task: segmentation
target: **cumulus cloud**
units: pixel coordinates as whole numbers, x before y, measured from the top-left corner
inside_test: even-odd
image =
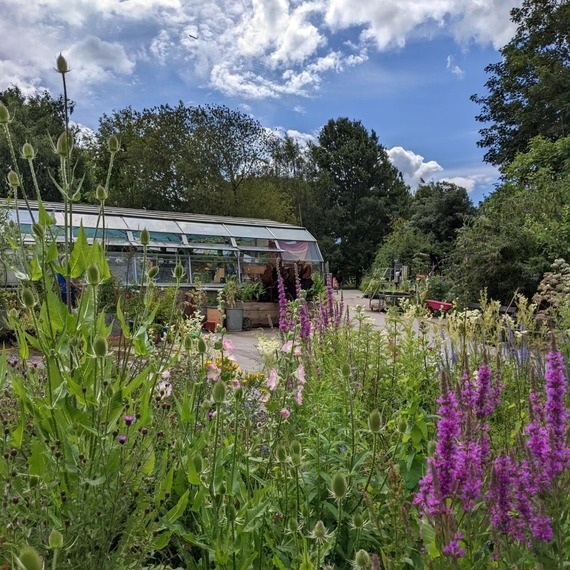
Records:
[[[428,180],[432,178],[434,174],[443,171],[443,167],[435,161],[432,160],[427,162],[424,161],[424,157],[400,146],[397,146],[387,150],[388,156],[396,168],[402,172],[405,182],[414,190],[422,180]]]
[[[201,84],[228,94],[257,99],[280,97],[287,94],[309,95],[317,91],[325,76],[362,64],[374,52],[401,48],[411,38],[428,38],[446,34],[462,46],[471,43],[503,45],[513,33],[508,11],[522,0],[436,0],[400,0],[396,2],[371,2],[367,0],[166,0],[48,0],[23,4],[12,0],[0,0],[3,17],[0,21],[0,34],[3,39],[0,55],[0,89],[14,83],[31,88],[54,81],[45,78],[55,56],[61,51],[82,59],[73,63],[81,80],[87,87],[107,81],[112,76],[136,74],[138,63],[172,66],[188,81],[198,78]],[[450,59],[449,70],[460,77],[462,70]]]
[[[487,188],[494,184],[499,174],[496,168],[490,165],[467,165],[460,169],[449,170],[445,168],[436,161],[432,160],[426,162],[424,157],[410,150],[397,146],[386,151],[392,163],[403,175],[405,181],[414,193],[421,181],[428,183],[431,182],[446,181],[465,188],[468,192],[472,192],[479,187]]]

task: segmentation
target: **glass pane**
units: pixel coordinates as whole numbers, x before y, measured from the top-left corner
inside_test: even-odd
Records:
[[[177,224],[179,226],[183,233],[207,236],[228,236],[230,235],[227,229],[222,224],[195,222],[188,222],[178,221]]]
[[[168,243],[174,243],[178,244],[182,243],[182,235],[168,232],[162,232],[150,231],[149,234],[151,242],[154,241]],[[133,236],[135,240],[140,241],[140,231],[133,231]]]
[[[187,260],[184,256],[153,253],[148,253],[146,259],[147,267],[143,268],[142,265],[144,257],[139,255],[139,263],[138,267],[139,271],[139,275],[143,275],[143,269],[145,273],[152,266],[158,266],[159,270],[156,276],[153,280],[156,283],[161,284],[176,283],[176,280],[173,274],[176,266],[179,261],[182,264],[185,270],[185,276],[181,279],[181,283],[188,283],[188,277]]]
[[[258,226],[242,226],[232,225],[226,224],[226,227],[230,233],[232,237],[249,238],[257,238],[274,239],[274,237],[269,231],[266,227]]]
[[[137,283],[135,266],[139,263],[135,254],[126,252],[107,252],[107,259],[111,273],[119,282],[127,285],[131,285]]]
[[[272,227],[270,230],[273,235],[279,240],[298,241],[303,241],[314,242],[315,240],[313,236],[306,230],[302,228],[276,228]]]
[[[200,244],[227,245],[231,245],[231,240],[229,237],[216,235],[208,235],[190,234],[185,235],[189,244]]]
[[[192,281],[194,284],[198,282],[205,284],[221,284],[225,283],[228,276],[237,274],[237,259],[233,253],[221,251],[215,252],[206,252],[204,249],[202,254],[197,254],[196,251],[190,256],[190,261],[192,272]]]
[[[106,239],[118,239],[127,241],[128,239],[126,230],[121,230],[115,229],[105,228],[105,233]],[[103,231],[101,227],[96,230],[95,228],[84,228],[85,233],[87,238],[93,238],[102,239],[103,235]],[[78,237],[79,233],[79,228],[73,228],[73,233],[74,237]]]
[[[297,241],[289,241],[279,240],[279,246],[282,251],[282,259],[285,261],[322,261],[322,257],[315,242]]]

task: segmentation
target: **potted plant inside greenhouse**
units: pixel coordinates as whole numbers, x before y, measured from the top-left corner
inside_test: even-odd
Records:
[[[223,288],[222,295],[224,303],[226,316],[225,326],[228,332],[237,332],[242,330],[242,326],[244,314],[243,305],[240,300],[240,284],[236,276],[229,276],[227,281]]]

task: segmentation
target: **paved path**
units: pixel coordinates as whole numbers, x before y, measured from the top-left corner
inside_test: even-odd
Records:
[[[269,337],[274,337],[278,335],[277,329],[264,328],[234,333],[226,333],[226,338],[231,338],[235,346],[234,354],[238,363],[242,369],[252,371],[259,370],[262,364],[261,359],[257,350],[257,339],[260,334],[264,334]],[[386,313],[370,310],[369,305],[369,299],[363,297],[362,292],[355,290],[347,290],[342,292],[342,298],[345,305],[349,309],[351,318],[353,317],[357,306],[363,307],[366,315],[372,319],[376,327],[380,328],[384,328],[386,320]],[[335,299],[340,300],[341,294],[337,292]]]

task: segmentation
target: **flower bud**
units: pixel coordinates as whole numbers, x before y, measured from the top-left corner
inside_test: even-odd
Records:
[[[23,146],[22,149],[22,157],[26,160],[33,160],[35,157],[35,151],[32,145],[31,144],[26,142]]]
[[[51,549],[58,549],[63,547],[64,542],[63,535],[58,531],[54,529],[55,530],[52,530],[49,536],[48,542]]]
[[[65,130],[59,137],[56,144],[56,149],[58,154],[62,157],[68,157],[70,154],[73,147],[73,136],[70,130]]]
[[[98,266],[95,264],[90,264],[87,269],[86,274],[86,280],[89,285],[98,285],[100,282],[100,274]]]
[[[356,553],[354,563],[353,565],[355,569],[366,569],[370,568],[371,563],[371,559],[369,553],[362,549]]]
[[[295,454],[301,455],[301,445],[299,441],[295,440],[293,440],[290,445],[291,452]]]
[[[40,224],[35,222],[32,226],[32,231],[34,235],[40,239],[43,239],[45,235],[45,231],[44,227]]]
[[[193,457],[193,462],[195,469],[198,474],[202,473],[203,469],[203,459],[200,453],[198,451]]]
[[[336,473],[333,477],[331,483],[331,488],[335,498],[340,500],[346,495],[347,491],[347,484],[345,476],[341,473]]]
[[[56,68],[58,73],[65,74],[69,72],[69,70],[67,62],[64,56],[60,53],[56,61]]]
[[[23,304],[26,308],[31,308],[36,304],[36,300],[34,294],[32,290],[28,288],[24,288],[21,295],[21,299]]]
[[[101,185],[98,185],[95,192],[96,199],[100,202],[105,202],[108,197],[108,193],[106,189],[106,188]]]
[[[296,453],[292,453],[291,456],[291,461],[293,466],[297,468],[301,466],[302,460],[301,462],[301,457],[300,455]]]
[[[313,529],[313,533],[314,537],[318,540],[322,540],[326,537],[327,531],[326,527],[324,524],[322,520],[318,520],[315,525]]]
[[[4,103],[0,101],[0,124],[6,124],[10,123],[10,114],[8,109],[4,104]]]
[[[346,378],[350,377],[351,373],[351,368],[349,364],[347,363],[343,363],[341,371],[344,378]]]
[[[150,241],[150,236],[149,232],[146,228],[141,231],[140,236],[140,241],[143,246],[148,246],[148,245]]]
[[[113,154],[115,154],[120,148],[120,143],[118,137],[114,135],[111,135],[108,140],[107,147],[108,145],[108,150]]]
[[[182,279],[184,277],[185,273],[183,265],[179,263],[177,263],[174,270],[173,274],[176,280],[178,281]]]
[[[220,495],[224,495],[227,493],[227,489],[225,484],[223,483],[219,486],[218,491],[218,492]]]
[[[13,320],[19,318],[19,313],[17,309],[13,308],[12,308],[8,311],[8,315],[9,319]]]
[[[285,447],[281,446],[280,444],[277,448],[276,452],[277,458],[280,463],[282,463],[286,462],[287,458],[287,453]]]
[[[376,434],[381,431],[381,416],[379,411],[376,409],[369,413],[368,422],[369,429],[371,433]]]
[[[405,433],[407,430],[408,425],[406,420],[403,418],[401,418],[398,423],[398,429],[401,433]]]
[[[108,350],[108,344],[105,338],[101,336],[97,336],[93,342],[93,350],[96,357],[101,358],[106,357]]]
[[[212,392],[214,401],[218,405],[223,403],[225,399],[226,391],[226,387],[224,382],[219,378],[214,385]]]
[[[299,524],[297,520],[295,518],[291,517],[288,522],[288,528],[290,532],[295,533],[299,530]]]
[[[7,177],[8,182],[9,186],[15,188],[19,186],[20,186],[20,180],[18,175],[14,170],[13,172],[12,170],[8,172]]]
[[[29,546],[27,546],[21,549],[19,556],[17,558],[17,566],[22,570],[43,570],[44,566],[44,561],[35,549]]]
[[[197,348],[198,346],[198,352],[201,354],[205,354],[207,349],[206,344],[203,338],[199,338],[198,341]]]
[[[363,514],[356,512],[353,516],[353,520],[352,520],[354,528],[358,530],[362,529],[364,525],[364,519],[362,515]]]
[[[183,342],[184,348],[188,351],[190,351],[192,349],[193,341],[192,337],[190,335],[186,335],[184,338]]]
[[[149,279],[154,279],[157,275],[159,271],[159,266],[157,265],[150,267],[147,274]]]

